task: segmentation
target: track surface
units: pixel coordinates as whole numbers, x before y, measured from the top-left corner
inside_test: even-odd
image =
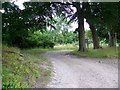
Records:
[[[53,66],[53,76],[50,83],[47,86],[47,88],[118,88],[118,60],[116,59],[99,59],[83,58],[79,58],[73,55],[70,55],[69,51],[50,51],[43,55],[47,58],[52,62]]]

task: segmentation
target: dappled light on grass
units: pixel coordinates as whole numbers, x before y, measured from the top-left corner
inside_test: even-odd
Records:
[[[78,46],[76,45],[70,44],[67,44],[63,45],[58,45],[54,46],[54,49],[59,50],[70,50],[70,49],[74,50],[78,48]]]

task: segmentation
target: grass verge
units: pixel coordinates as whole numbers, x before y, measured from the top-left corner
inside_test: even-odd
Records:
[[[21,50],[18,48],[12,47],[8,47],[4,45],[3,44],[2,51],[2,88],[27,88],[34,87],[35,84],[38,83],[40,84],[39,87],[44,87],[49,80],[51,73],[51,64],[47,59],[43,58],[40,54],[44,53],[46,51],[42,50],[31,49],[27,50]],[[40,81],[42,83],[39,83]],[[38,81],[39,79],[39,82]]]
[[[24,54],[28,55],[31,57],[29,59],[38,64],[39,70],[39,75],[41,76],[39,76],[34,84],[33,86],[32,84],[32,88],[36,88],[34,87],[39,88],[45,88],[45,87],[50,80],[52,68],[52,63],[46,59],[47,58],[42,57],[42,53],[43,54],[48,51],[49,51],[49,49],[37,48],[33,48],[35,49],[31,49],[23,50]]]
[[[95,49],[90,49],[86,52],[81,52],[76,50],[72,52],[70,52],[74,55],[76,55],[80,57],[84,57],[97,58],[118,58],[118,48],[112,47],[107,47],[105,48],[99,49],[97,49],[93,50]]]
[[[75,50],[79,47],[76,45],[70,44],[67,44],[63,45],[55,45],[53,49],[54,50]]]

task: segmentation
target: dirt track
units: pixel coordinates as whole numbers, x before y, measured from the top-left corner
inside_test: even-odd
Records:
[[[54,69],[53,72],[53,76],[51,81],[47,86],[47,88],[118,88],[118,60],[116,59],[97,59],[83,58],[79,58],[75,56],[69,54],[70,51],[50,51],[45,54],[44,57],[48,58],[53,64]]]

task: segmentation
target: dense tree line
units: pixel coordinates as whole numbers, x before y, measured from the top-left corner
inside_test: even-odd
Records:
[[[75,21],[79,22],[78,23],[78,26],[75,31],[76,32],[78,33],[79,46],[79,50],[85,52],[83,51],[87,51],[86,47],[85,36],[84,24],[84,20],[85,18],[90,27],[94,47],[92,48],[97,49],[101,47],[99,44],[100,40],[106,39],[106,42],[108,42],[110,47],[113,46],[115,46],[115,41],[117,37],[117,39],[118,44],[120,41],[120,37],[118,25],[119,21],[118,20],[118,3],[116,2],[68,2],[28,2],[24,3],[25,9],[23,10],[21,10],[13,3],[6,2],[2,4],[2,6],[5,11],[2,16],[3,36],[3,41],[4,41],[11,45],[15,45],[24,47],[26,42],[26,37],[28,37],[29,32],[32,32],[39,31],[42,33],[44,33],[47,29],[45,28],[50,27],[51,29],[50,31],[55,33],[60,31],[61,30],[62,34],[59,33],[61,37],[60,38],[56,40],[59,40],[60,43],[66,42],[67,43],[72,43],[69,41],[72,40],[73,42],[75,36],[72,34],[69,35],[70,32],[67,31],[65,27],[66,26],[69,26],[69,24]],[[54,36],[53,38],[51,33],[52,40],[53,41],[47,40],[51,42],[45,44],[55,43],[53,42],[55,41],[56,43]],[[60,20],[55,20],[55,16],[62,16],[61,18],[61,22]],[[74,12],[73,7],[76,8],[76,12]],[[72,35],[73,35],[72,39],[69,37]],[[63,39],[63,37],[66,38],[68,39]],[[63,25],[62,23],[65,21],[65,22]],[[60,40],[61,40],[62,37],[62,40],[61,42]],[[67,40],[65,41],[64,42],[63,40]],[[26,43],[29,45],[31,44]],[[38,46],[40,45],[41,47],[40,43]]]

